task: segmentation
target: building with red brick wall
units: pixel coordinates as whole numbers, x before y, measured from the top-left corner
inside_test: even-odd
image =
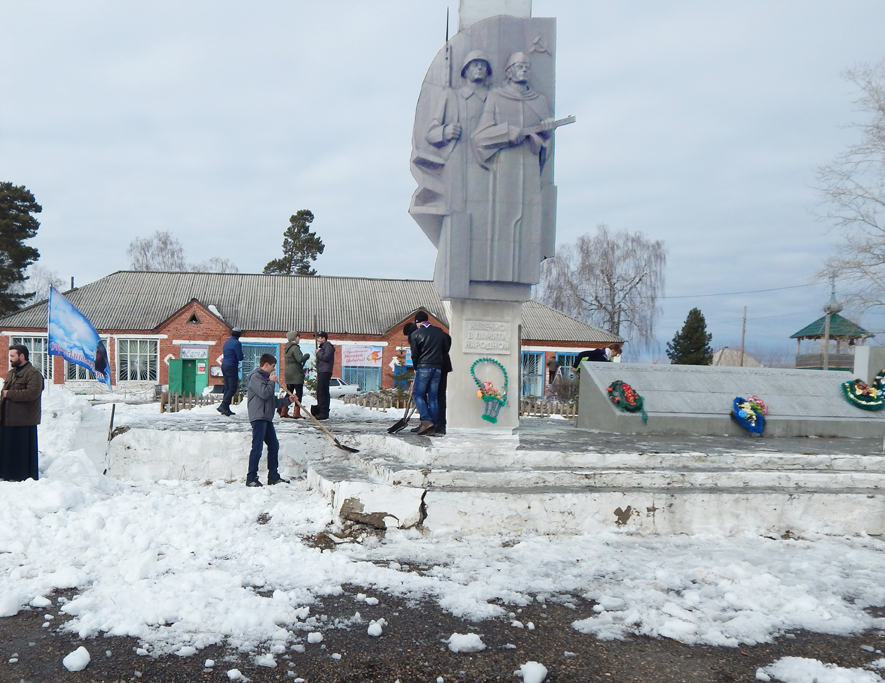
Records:
[[[116,387],[137,390],[169,384],[173,361],[189,366],[196,375],[196,389],[223,383],[220,375],[221,349],[233,326],[241,328],[244,351],[243,375],[248,374],[263,352],[282,359],[288,330],[300,332],[303,349],[313,356],[315,331],[326,331],[336,351],[334,376],[359,384],[363,389],[392,388],[396,359],[407,356],[408,342],[401,330],[419,309],[428,312],[431,323],[448,330],[447,304],[439,299],[431,281],[237,274],[120,271],[63,295],[89,319],[105,341]],[[533,301],[523,304],[522,356],[524,393],[542,394],[546,383],[546,362],[556,357],[565,365],[583,349],[618,348],[626,341]],[[21,342],[30,348],[32,362],[55,384],[67,384],[72,390],[101,391],[88,371],[47,353],[47,302],[43,301],[0,319],[0,332],[8,342],[0,345],[0,363],[8,363],[8,345]],[[278,367],[281,377],[285,367],[280,359]]]

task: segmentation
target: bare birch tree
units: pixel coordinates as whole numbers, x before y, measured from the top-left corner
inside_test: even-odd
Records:
[[[158,231],[148,238],[136,238],[130,244],[127,250],[131,269],[138,271],[153,271],[235,273],[239,272],[236,266],[231,260],[218,257],[213,257],[201,263],[195,264],[188,264],[183,247],[178,239],[168,231]]]
[[[663,241],[652,241],[639,232],[631,234],[626,231],[612,231],[605,225],[599,225],[595,236],[583,235],[575,243],[559,246],[556,257],[543,262],[538,298],[541,302],[574,317],[628,339],[637,348],[650,348],[654,343],[655,325],[661,313],[658,301],[663,294],[666,257]]]
[[[22,306],[27,306],[48,299],[50,286],[54,286],[59,291],[63,290],[66,282],[59,273],[38,264],[34,264],[27,269],[25,281],[16,284],[15,290],[26,297]]]
[[[845,303],[865,309],[885,305],[885,59],[873,65],[861,64],[847,71],[844,77],[859,88],[855,103],[859,111],[870,116],[866,121],[851,124],[861,132],[860,140],[838,155],[830,162],[817,169],[818,193],[821,199],[818,216],[840,231],[844,239],[835,246],[835,251],[818,274],[820,280],[832,275],[849,282],[850,292],[846,292]]]

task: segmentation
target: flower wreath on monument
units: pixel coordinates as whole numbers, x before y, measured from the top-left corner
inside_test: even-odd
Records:
[[[505,367],[498,361],[491,358],[479,358],[471,365],[471,374],[479,389],[476,396],[484,402],[484,413],[481,418],[492,423],[496,423],[500,410],[506,405],[507,399],[508,376]],[[499,368],[503,375],[503,388],[499,389],[492,381],[478,379],[476,372],[477,365],[488,363]]]
[[[740,397],[736,397],[733,402],[733,408],[731,412],[732,419],[749,432],[761,435],[764,428],[765,420],[764,416],[769,412],[769,408],[765,402],[755,394],[746,398]]]
[[[872,384],[868,385],[859,379],[852,380],[841,384],[843,394],[849,403],[861,409],[873,411],[882,410],[885,406],[885,391],[883,391],[883,382],[885,382],[885,369],[881,369],[874,378]]]
[[[643,399],[629,384],[625,383],[620,380],[615,380],[607,389],[607,393],[611,402],[620,407],[621,411],[634,412],[640,412],[643,422],[647,424],[647,415],[644,409],[644,403]]]

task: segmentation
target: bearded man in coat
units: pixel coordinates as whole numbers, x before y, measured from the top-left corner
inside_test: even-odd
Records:
[[[29,350],[23,345],[12,345],[9,349],[10,370],[3,385],[0,397],[0,479],[23,481],[30,478],[38,481],[38,440],[37,427],[41,420],[41,400],[44,383],[43,375],[29,362]]]

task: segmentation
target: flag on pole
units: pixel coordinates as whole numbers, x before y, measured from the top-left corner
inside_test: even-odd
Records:
[[[107,350],[94,327],[86,317],[60,294],[55,288],[51,286],[49,300],[48,332],[49,354],[63,356],[67,361],[81,366],[93,373],[98,380],[107,384],[108,388],[112,390],[111,375]]]

